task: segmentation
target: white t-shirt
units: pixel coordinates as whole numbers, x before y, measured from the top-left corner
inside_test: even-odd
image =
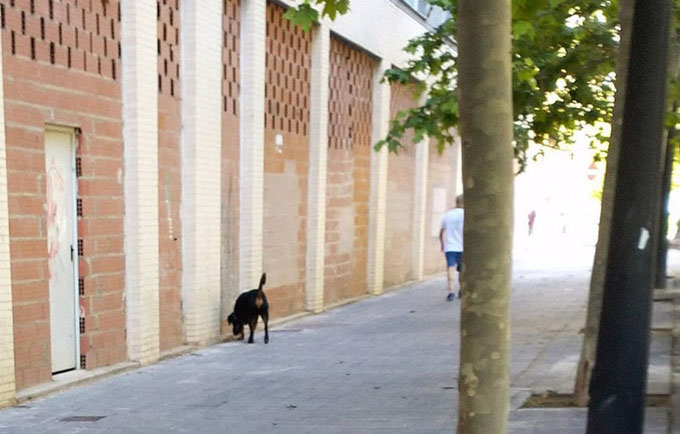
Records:
[[[463,252],[463,232],[464,212],[464,208],[455,208],[446,212],[443,217],[441,227],[444,231],[444,252]]]

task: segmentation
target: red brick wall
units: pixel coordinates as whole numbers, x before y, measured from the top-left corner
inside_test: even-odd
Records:
[[[161,351],[179,346],[184,342],[181,291],[182,267],[180,206],[181,198],[181,150],[180,146],[181,130],[180,79],[179,73],[180,63],[180,13],[178,0],[159,0],[157,3],[158,13],[157,27],[158,39],[158,137],[159,215],[159,283],[160,347]]]
[[[388,169],[386,211],[385,248],[384,276],[385,288],[398,285],[413,279],[413,216],[415,205],[414,193],[415,161],[415,146],[412,141],[413,133],[407,133],[402,141],[404,148],[400,150],[398,154],[390,153],[388,160]],[[390,116],[393,120],[401,110],[411,108],[417,105],[413,98],[413,91],[409,87],[398,84],[391,84],[391,93]]]
[[[124,300],[123,213],[123,161],[120,76],[118,0],[110,0],[106,10],[100,2],[54,1],[0,0],[4,71],[11,256],[14,315],[16,381],[20,389],[51,379],[49,301],[45,206],[44,130],[47,123],[75,127],[81,129],[77,151],[82,173],[78,180],[78,196],[82,205],[82,215],[78,222],[78,238],[83,241],[83,254],[79,259],[79,276],[82,280],[80,302],[85,332],[80,336],[81,351],[88,369],[123,361],[126,357]]]
[[[441,156],[437,151],[433,140],[430,146],[428,168],[428,180],[426,206],[425,235],[425,249],[424,274],[429,275],[446,271],[444,254],[440,250],[440,242],[438,236],[441,220],[440,210],[433,210],[435,188],[446,189],[446,203],[445,210],[449,209],[455,205],[455,188],[457,164],[456,155],[458,149],[451,146],[447,147]]]
[[[240,0],[226,0],[223,4],[223,72],[222,83],[223,103],[222,126],[222,199],[221,226],[222,230],[221,253],[222,318],[225,318],[230,313],[239,291],[238,276],[239,208],[239,95],[240,77],[239,73],[240,19]],[[230,334],[232,330],[227,328],[226,331]]]
[[[372,85],[375,62],[369,55],[353,48],[336,38],[331,38],[330,53],[329,138],[327,184],[325,283],[324,304],[330,304],[366,293],[368,238],[368,211],[370,192],[371,117],[372,109]]]
[[[311,53],[311,34],[296,27],[283,17],[285,9],[269,2],[267,8],[265,120],[263,266],[268,275],[267,295],[271,306],[271,316],[276,317],[285,316],[304,309],[305,289],[307,187],[309,133],[309,112]],[[276,147],[276,135],[283,137],[282,147]]]

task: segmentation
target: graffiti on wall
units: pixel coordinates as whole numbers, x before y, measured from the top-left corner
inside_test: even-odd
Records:
[[[57,165],[54,156],[49,161],[46,176],[47,220],[48,256],[49,263],[48,270],[50,280],[61,271],[61,267],[68,264],[62,264],[58,256],[65,236],[66,220],[66,213],[60,208],[60,204],[65,203],[65,196],[64,179]]]

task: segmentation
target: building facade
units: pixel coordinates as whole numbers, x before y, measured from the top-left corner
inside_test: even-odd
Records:
[[[389,119],[414,103],[410,88],[381,82],[383,70],[408,60],[401,47],[428,27],[397,0],[353,1],[351,13],[303,33],[283,17],[288,2],[253,0],[0,0],[1,48],[0,87],[0,405],[9,404],[26,389],[50,382],[62,372],[110,367],[127,362],[147,364],[184,345],[207,345],[227,336],[223,322],[239,292],[255,287],[262,271],[268,272],[267,292],[273,319],[305,311],[319,312],[339,303],[444,271],[437,240],[439,220],[460,189],[458,148],[454,147],[440,155],[425,141],[396,156],[372,147],[387,131]]]

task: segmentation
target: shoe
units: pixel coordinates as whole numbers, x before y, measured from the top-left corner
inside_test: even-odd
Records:
[[[447,301],[454,301],[455,299],[455,294],[453,293],[449,293],[447,297]]]

